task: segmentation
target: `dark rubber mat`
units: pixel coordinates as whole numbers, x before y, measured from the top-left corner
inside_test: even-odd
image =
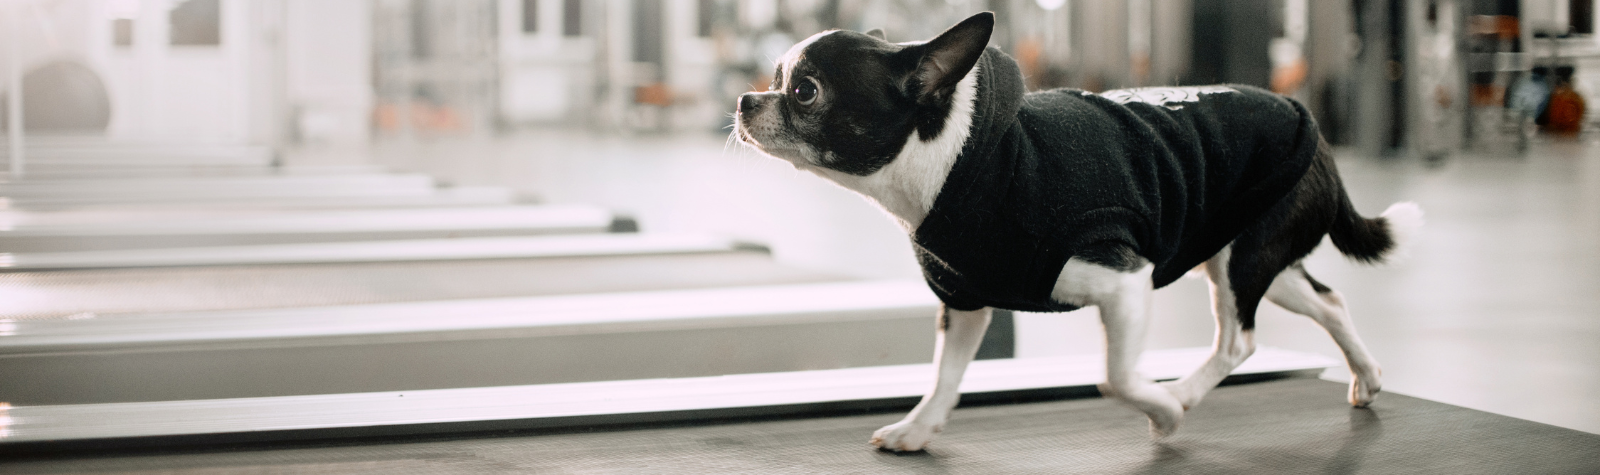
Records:
[[[0,318],[24,320],[113,316],[118,313],[195,311],[272,308],[333,305],[681,289],[750,285],[771,285],[838,280],[839,277],[782,266],[760,251],[713,253],[408,262],[66,270],[9,272],[0,273],[0,292],[20,297],[0,301]]]
[[[312,474],[391,473],[451,474],[456,473],[1071,473],[1266,473],[1442,473],[1600,473],[1600,436],[1394,394],[1383,394],[1372,409],[1351,409],[1344,401],[1345,385],[1307,378],[1220,387],[1190,414],[1177,435],[1158,443],[1147,439],[1145,418],[1114,402],[1098,398],[960,408],[944,433],[925,453],[893,454],[870,449],[866,442],[873,430],[900,418],[901,412],[684,426],[602,430],[586,433],[530,434],[429,441],[343,442],[322,446],[252,447],[187,452],[74,455],[16,459],[0,465],[3,473],[289,473]]]

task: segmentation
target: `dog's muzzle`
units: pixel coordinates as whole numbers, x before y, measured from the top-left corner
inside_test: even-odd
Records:
[[[761,105],[760,97],[755,93],[744,93],[739,97],[737,111],[741,115],[749,113],[754,113],[758,111]]]

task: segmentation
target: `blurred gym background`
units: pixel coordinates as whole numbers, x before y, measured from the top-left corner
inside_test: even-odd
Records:
[[[1529,112],[1543,131],[1576,135],[1586,124],[1581,103],[1598,76],[1581,64],[1596,53],[1591,2],[1574,0],[1352,1],[1259,0],[1001,1],[656,0],[583,2],[574,0],[368,1],[332,2],[192,0],[20,0],[7,3],[6,64],[20,69],[25,129],[36,134],[68,134],[131,141],[171,140],[261,145],[285,155],[300,149],[335,146],[364,148],[375,142],[452,137],[491,139],[538,127],[625,133],[721,133],[735,95],[769,83],[770,61],[797,41],[822,30],[884,28],[895,42],[926,39],[974,11],[994,10],[1000,22],[993,43],[1020,60],[1031,88],[1077,87],[1091,91],[1153,85],[1239,83],[1271,88],[1311,105],[1332,142],[1375,153],[1405,153],[1436,157],[1506,136],[1503,108]]]
[[[1269,88],[1308,104],[1332,144],[1359,210],[1371,216],[1397,200],[1419,201],[1431,220],[1424,241],[1405,264],[1373,268],[1350,264],[1324,247],[1307,263],[1320,279],[1343,291],[1370,347],[1385,367],[1385,390],[1591,432],[1600,432],[1600,225],[1600,147],[1587,106],[1600,86],[1600,50],[1589,0],[0,0],[0,305],[0,431],[0,440],[23,433],[26,407],[488,387],[870,367],[929,361],[934,310],[902,229],[860,197],[727,142],[735,96],[768,85],[773,60],[802,38],[827,29],[884,29],[892,42],[924,40],[977,11],[997,13],[994,44],[1019,60],[1030,89],[1070,87],[1094,91],[1143,86],[1239,83]],[[983,357],[1027,359],[1096,354],[1102,344],[1092,309],[1063,315],[1008,314],[997,321]],[[1188,278],[1160,293],[1152,350],[1208,347],[1212,332],[1204,281]],[[1310,322],[1272,307],[1263,314],[1261,344],[1340,361],[1336,347]],[[1326,379],[1348,377],[1336,363]]]

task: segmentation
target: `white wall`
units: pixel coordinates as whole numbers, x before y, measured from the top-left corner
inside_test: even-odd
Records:
[[[498,7],[500,38],[501,82],[501,118],[511,123],[580,123],[585,120],[596,96],[595,82],[597,46],[594,16],[601,13],[600,2],[587,2],[584,21],[585,37],[563,37],[562,0],[539,0],[538,28],[535,33],[525,34],[522,30],[522,2],[518,0],[500,0]]]
[[[61,0],[30,3],[22,34],[24,69],[61,59],[82,62],[98,73],[108,89],[113,112],[106,135],[115,140],[141,141],[276,144],[295,136],[308,143],[364,144],[368,140],[373,96],[371,84],[371,10],[369,0],[221,0],[221,40],[218,46],[170,46],[167,0]],[[134,16],[133,46],[113,46],[112,20],[119,15]]]
[[[1192,3],[1184,0],[1153,0],[1151,69],[1149,80],[1150,85],[1168,85],[1177,84],[1182,75],[1188,70],[1190,58],[1192,54],[1192,37],[1193,15],[1191,9]]]
[[[367,0],[284,0],[284,30],[285,98],[287,102],[289,125],[303,144],[364,145],[370,136],[371,113],[374,102],[372,79],[372,6]]]
[[[1570,6],[1571,0],[1522,0],[1522,10],[1525,24],[1537,30],[1544,29],[1561,29],[1570,24]]]
[[[711,39],[698,36],[699,13],[697,0],[665,0],[663,9],[666,25],[663,31],[667,39],[666,59],[670,64],[668,82],[675,96],[673,127],[686,130],[711,130],[721,116],[724,104],[712,103],[711,91],[717,67],[714,45]]]
[[[87,0],[88,14],[77,20],[87,25],[87,41],[82,52],[103,75],[111,96],[112,118],[107,135],[126,140],[242,143],[250,141],[248,103],[253,77],[246,73],[251,57],[247,42],[253,39],[247,0],[221,0],[221,44],[217,46],[170,46],[167,3],[152,1],[139,2],[134,31],[134,44],[130,47],[113,47],[111,35],[112,1]]]
[[[1085,73],[1086,77],[1103,79],[1105,83],[1085,85],[1106,88],[1126,87],[1129,78],[1128,67],[1130,55],[1128,48],[1128,12],[1124,2],[1096,0],[1073,2],[1074,32],[1073,68]]]

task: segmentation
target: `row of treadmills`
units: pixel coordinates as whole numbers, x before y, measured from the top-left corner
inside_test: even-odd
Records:
[[[375,166],[283,167],[259,147],[46,142],[30,149],[27,176],[0,181],[0,451],[258,441],[669,421],[737,414],[792,414],[825,409],[907,407],[930,385],[935,299],[920,281],[860,280],[778,263],[763,245],[714,235],[657,233],[599,206],[537,203],[502,187],[443,187],[426,175],[388,172]],[[1103,375],[1097,357],[1013,358],[1009,317],[998,322],[963,388],[975,398],[1082,391]],[[1263,348],[1239,373],[1266,375],[1314,373],[1336,362],[1312,355]],[[1199,362],[1206,349],[1150,352],[1144,372],[1159,379],[1179,376]]]

